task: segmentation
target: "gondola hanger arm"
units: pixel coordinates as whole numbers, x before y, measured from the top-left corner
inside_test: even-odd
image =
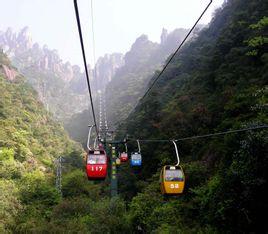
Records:
[[[89,144],[90,144],[91,133],[92,129],[95,125],[88,125],[89,129],[88,137],[87,142],[87,149],[90,150],[91,149]]]
[[[137,142],[138,148],[138,152],[141,153],[140,143],[138,139],[136,140]]]
[[[127,154],[128,152],[128,150],[127,143],[125,143],[125,150]]]
[[[180,162],[180,160],[178,150],[177,145],[175,141],[176,140],[172,140],[172,141],[174,145],[177,159],[177,163],[176,166],[179,166]]]

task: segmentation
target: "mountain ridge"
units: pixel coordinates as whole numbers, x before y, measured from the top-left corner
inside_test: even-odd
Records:
[[[59,203],[61,196],[54,184],[55,177],[54,176],[55,162],[60,156],[64,156],[65,160],[69,165],[65,165],[65,171],[69,170],[76,165],[82,166],[82,149],[80,145],[71,140],[61,124],[55,121],[50,113],[46,111],[35,90],[26,82],[26,78],[22,75],[13,67],[5,54],[0,51],[0,92],[1,94],[0,105],[0,200],[1,204],[0,209],[0,233],[16,232],[16,230],[31,229],[31,220],[37,217],[40,220],[50,213],[53,206]],[[17,72],[15,78],[10,79],[6,69]],[[76,163],[69,163],[73,161]]]
[[[173,52],[180,42],[181,42],[188,31],[189,30],[180,28],[170,32],[165,29],[162,30],[160,43],[153,42],[149,40],[147,35],[143,34],[135,40],[130,49],[124,56],[124,64],[116,70],[111,81],[106,86],[106,90],[103,90],[103,94],[106,101],[106,108],[108,123],[110,129],[115,129],[117,124],[126,118],[134,105],[135,105],[138,99],[142,96],[147,84],[155,70],[161,66],[169,55]],[[86,139],[87,131],[83,126],[87,121],[89,123],[91,114],[87,110],[74,116],[64,125],[72,137],[80,143],[82,139]],[[192,38],[198,34],[202,26],[200,26],[193,32]],[[96,112],[98,113],[98,99],[95,99]],[[77,131],[74,129],[80,129]]]
[[[69,118],[74,114],[82,111],[88,107],[87,98],[88,98],[87,87],[85,78],[85,74],[78,65],[73,65],[69,62],[63,62],[58,54],[57,50],[51,50],[45,44],[42,48],[38,43],[33,43],[31,37],[28,27],[25,27],[17,33],[8,28],[5,32],[0,32],[0,46],[4,52],[8,55],[11,60],[13,65],[17,68],[20,73],[24,74],[28,81],[37,91],[41,100],[54,115],[58,120],[64,121]],[[122,54],[118,53],[114,53],[99,58],[94,69],[88,65],[89,72],[91,83],[93,89],[102,89],[111,79],[116,69],[122,65],[123,61]],[[93,72],[95,76],[93,78]]]
[[[176,155],[171,140],[216,133],[231,130],[267,125],[268,121],[268,81],[267,36],[268,20],[267,16],[268,6],[263,0],[229,0],[218,10],[209,26],[202,31],[194,40],[188,42],[175,57],[147,96],[138,104],[136,108],[118,128],[117,140],[124,139],[126,133],[132,136],[127,147],[131,150],[137,148],[135,139],[165,139],[170,141],[144,142],[140,140],[143,166],[139,175],[133,175],[133,171],[127,168],[121,172],[119,183],[120,193],[127,199],[132,196],[133,218],[137,226],[141,226],[144,232],[158,232],[172,233],[181,228],[182,232],[187,232],[184,225],[196,225],[197,229],[189,232],[196,233],[201,226],[205,233],[245,233],[249,232],[262,233],[268,229],[262,211],[268,207],[266,189],[268,181],[267,129],[229,134],[222,134],[215,136],[176,141],[180,157],[180,164],[184,170],[186,187],[183,194],[175,198],[170,198],[159,196],[159,184],[160,170],[165,165],[174,165],[176,161]],[[173,220],[166,224],[168,206],[170,208],[168,217]],[[149,85],[155,80],[155,76],[150,80]],[[146,183],[141,185],[140,180]],[[136,197],[134,191],[138,193]]]

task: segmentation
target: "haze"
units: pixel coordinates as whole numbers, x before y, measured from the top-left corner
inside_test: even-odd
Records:
[[[93,0],[94,18],[94,27],[96,46],[96,57],[102,56],[107,53],[120,52],[125,53],[138,36],[142,34],[147,34],[152,41],[159,41],[161,31],[163,27],[170,31],[180,27],[187,28],[191,27],[209,1],[201,0],[143,0]],[[33,42],[37,42],[41,45],[47,44],[50,49],[57,49],[61,58],[65,61],[69,61],[73,64],[82,65],[82,59],[77,29],[72,0],[10,0],[1,2],[4,9],[0,16],[0,30],[5,30],[10,27],[17,31],[26,26],[28,26],[32,35]],[[89,41],[86,45],[87,56],[90,63],[93,64],[91,20],[90,0],[78,0],[85,41]],[[222,5],[224,0],[215,0],[200,23],[207,24],[210,20],[215,9]]]

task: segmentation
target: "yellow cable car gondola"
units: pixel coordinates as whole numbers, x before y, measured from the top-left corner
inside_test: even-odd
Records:
[[[118,167],[121,163],[121,162],[120,158],[116,158],[116,164]]]
[[[164,194],[168,194],[173,195],[182,194],[184,189],[185,183],[185,176],[182,168],[179,164],[180,162],[176,143],[173,141],[174,147],[175,145],[175,150],[178,162],[175,166],[167,165],[162,168],[160,175],[160,185],[161,193]]]

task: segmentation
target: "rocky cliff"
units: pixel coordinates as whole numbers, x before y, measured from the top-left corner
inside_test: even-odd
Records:
[[[159,43],[150,41],[146,35],[142,35],[135,40],[130,49],[124,56],[124,60],[120,67],[116,68],[111,80],[111,81],[106,84],[105,94],[108,125],[110,129],[114,129],[124,120],[125,120],[139,99],[144,93],[148,85],[156,70],[161,68],[167,58],[178,46],[185,36],[188,31],[189,30],[180,28],[170,32],[163,28]],[[65,126],[72,138],[85,144],[84,139],[86,139],[87,133],[84,127],[88,120],[90,115],[87,111],[83,112],[73,116],[70,121],[67,122]],[[191,36],[191,40],[196,37],[199,32],[201,27],[199,26]],[[103,74],[107,74],[104,69],[97,66]]]
[[[85,75],[78,65],[73,65],[69,62],[63,62],[57,51],[49,49],[47,45],[41,46],[37,43],[33,43],[28,27],[24,27],[20,32],[16,33],[10,27],[5,31],[0,31],[0,47],[2,48],[3,52],[7,54],[11,61],[13,66],[17,68],[19,72],[27,77],[28,81],[37,91],[40,99],[53,114],[60,120],[65,120],[74,114],[82,111],[88,107],[87,97],[88,98]],[[98,59],[98,60],[94,69],[89,66],[89,72],[93,90],[104,89],[106,85],[111,79],[117,69],[124,64],[123,55],[115,52],[115,54],[107,55]],[[10,79],[14,79],[14,74],[3,68],[9,75]]]

